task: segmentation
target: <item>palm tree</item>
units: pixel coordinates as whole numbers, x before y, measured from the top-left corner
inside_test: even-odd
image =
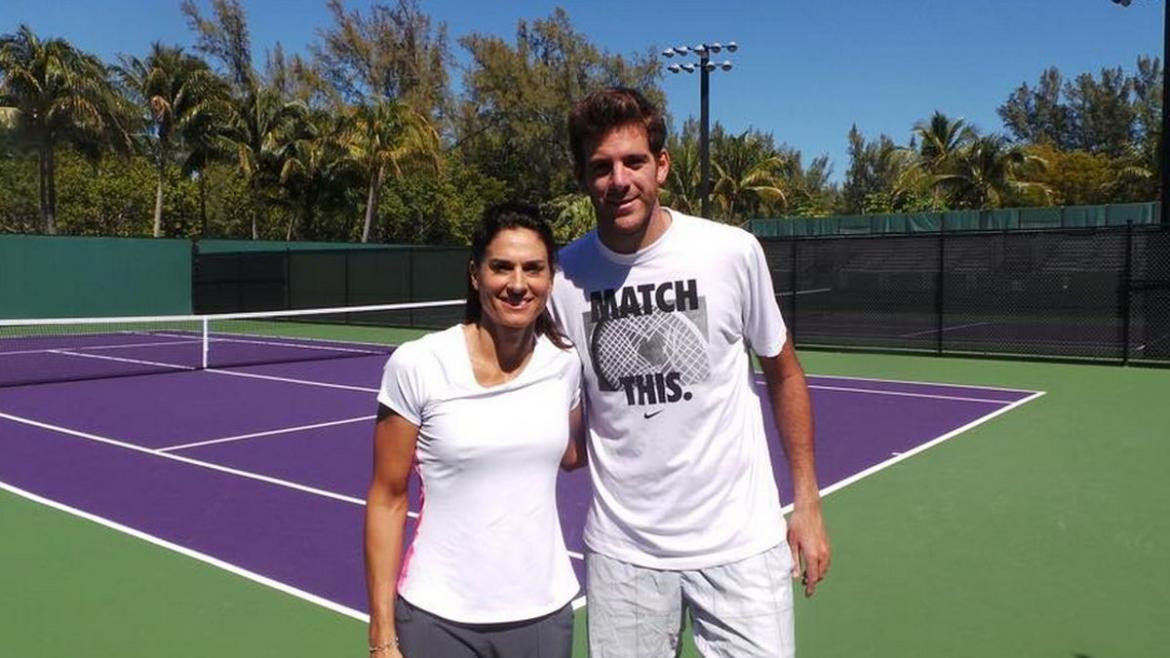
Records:
[[[122,66],[116,68],[124,86],[145,112],[142,119],[144,149],[153,161],[157,171],[156,199],[153,220],[153,236],[162,236],[162,209],[167,167],[176,159],[185,135],[197,139],[222,114],[221,107],[228,99],[227,84],[216,76],[202,59],[184,54],[180,48],[166,47],[156,42],[145,60],[134,57],[124,58]],[[197,148],[190,150],[184,161],[184,170],[202,168],[190,158],[203,159],[204,153]]]
[[[943,173],[947,167],[961,150],[976,140],[978,136],[974,128],[967,125],[964,119],[951,119],[941,112],[936,110],[929,121],[918,121],[914,127],[914,134],[920,143],[919,150],[923,167],[932,175]]]
[[[396,176],[402,176],[404,165],[423,162],[438,169],[439,135],[428,119],[401,101],[379,101],[372,105],[362,105],[350,116],[350,124],[345,139],[350,156],[357,165],[368,182],[367,201],[362,232],[362,243],[368,242],[371,228],[379,203],[381,189],[388,171]]]
[[[713,195],[723,211],[723,219],[729,221],[744,220],[748,214],[757,213],[767,204],[784,206],[787,200],[782,185],[780,172],[784,165],[783,159],[772,149],[746,131],[736,136],[730,136],[720,141],[713,162],[716,173],[716,181],[713,187]]]
[[[662,190],[662,199],[665,204],[678,211],[689,214],[697,213],[700,206],[699,190],[700,184],[700,168],[698,146],[694,139],[672,137],[667,148],[670,155],[670,168],[666,184]]]
[[[353,167],[339,140],[339,123],[335,116],[325,111],[316,111],[297,120],[278,155],[281,164],[279,182],[296,207],[289,220],[286,231],[286,240],[292,240],[297,233],[297,219],[299,214],[301,232],[314,239],[317,232],[315,219],[318,205],[331,191],[341,187],[338,183]]]
[[[27,25],[21,25],[16,32],[0,36],[0,124],[8,125],[21,143],[35,151],[38,164],[41,214],[46,234],[56,234],[55,150],[60,144],[70,145],[95,161],[107,147],[128,151],[130,140],[124,126],[123,107],[114,87],[108,79],[106,67],[95,57],[78,50],[63,39],[40,40]]]
[[[936,185],[950,193],[952,199],[961,206],[973,208],[1002,207],[1017,195],[1031,190],[1047,193],[1049,189],[1041,183],[1026,181],[1025,177],[1029,169],[1046,167],[1045,161],[1021,147],[1010,145],[1001,135],[979,137],[956,155],[952,173],[936,176]]]
[[[232,124],[224,136],[227,148],[235,152],[240,172],[248,182],[252,192],[251,233],[253,240],[259,239],[258,219],[261,201],[261,179],[265,172],[274,172],[278,169],[277,154],[281,148],[281,138],[289,134],[291,124],[309,111],[300,101],[287,101],[274,89],[250,82],[242,98],[237,99]]]

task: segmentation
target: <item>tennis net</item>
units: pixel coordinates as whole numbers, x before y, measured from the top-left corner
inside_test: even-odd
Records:
[[[173,316],[0,320],[0,387],[279,363],[357,357],[386,357],[396,345],[418,334],[417,330],[447,327],[461,320],[463,300],[283,311]]]

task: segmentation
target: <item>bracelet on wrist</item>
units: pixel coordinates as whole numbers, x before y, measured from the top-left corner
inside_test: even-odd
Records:
[[[378,653],[398,647],[398,639],[396,638],[381,644],[374,644],[369,646],[369,654],[372,656]]]

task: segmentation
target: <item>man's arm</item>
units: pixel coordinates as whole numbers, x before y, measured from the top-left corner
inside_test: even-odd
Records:
[[[587,461],[586,433],[583,407],[585,402],[581,402],[569,412],[569,440],[561,462],[561,469],[571,471],[586,465]]]
[[[763,371],[774,416],[789,467],[794,491],[794,509],[788,521],[788,542],[793,555],[794,566],[793,577],[802,577],[806,597],[814,595],[817,583],[827,574],[830,561],[830,547],[821,512],[820,498],[815,469],[813,418],[810,398],[803,370],[797,358],[791,341],[787,341],[778,355],[770,357],[758,357]]]

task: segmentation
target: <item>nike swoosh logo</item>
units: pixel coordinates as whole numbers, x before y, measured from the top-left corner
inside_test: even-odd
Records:
[[[664,410],[665,409],[661,409],[651,413],[643,413],[644,419],[649,419],[663,412]]]

